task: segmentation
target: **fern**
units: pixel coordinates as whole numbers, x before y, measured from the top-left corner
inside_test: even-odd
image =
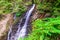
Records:
[[[53,34],[57,34],[57,35],[60,34],[60,30],[59,27],[60,27],[59,25],[60,25],[60,17],[56,17],[56,18],[46,18],[41,20],[41,19],[38,19],[36,20],[32,23],[34,28],[33,29],[31,34],[29,34],[29,36],[25,40],[54,40],[54,39],[50,38]],[[56,39],[55,39],[56,40]]]
[[[25,9],[24,5],[22,3],[24,2],[21,0],[9,0],[11,1],[7,0],[0,0],[0,14],[4,14],[17,12],[20,10],[21,11]],[[23,8],[23,9],[22,10],[22,8]]]
[[[60,3],[60,0],[42,0],[42,2],[38,3],[37,6],[37,10],[41,11],[39,12],[41,13],[45,13],[43,12],[48,13],[49,13],[53,16],[60,16],[60,5],[59,7]]]

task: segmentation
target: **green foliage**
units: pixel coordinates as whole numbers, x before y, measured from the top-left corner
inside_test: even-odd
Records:
[[[52,14],[50,15],[59,16],[60,16],[60,5],[59,7],[60,3],[60,0],[41,0],[39,3],[38,1],[37,8],[40,12],[41,13],[42,12],[46,12],[47,13],[48,12]]]
[[[57,35],[60,34],[60,17],[55,17],[57,18],[51,18],[39,19],[36,20],[32,23],[34,28],[32,31],[31,35],[30,33],[29,36],[24,40],[56,40],[58,39],[50,38],[51,36],[55,36],[53,35],[58,36]],[[55,34],[56,34],[58,34],[56,35]],[[55,37],[55,38],[56,38],[57,37]]]
[[[25,10],[21,8],[24,7],[23,2],[22,0],[0,0],[0,14],[4,14],[17,12],[20,10],[20,11]]]
[[[25,40],[22,38],[18,38],[18,40]]]
[[[40,0],[34,0],[35,5],[36,4],[39,4],[40,2]]]
[[[18,17],[22,15],[22,14],[26,12],[27,9],[23,6],[24,7],[20,6],[21,7],[19,11],[17,12],[16,13],[17,18]]]
[[[33,4],[29,1],[25,3],[25,5],[29,5]]]

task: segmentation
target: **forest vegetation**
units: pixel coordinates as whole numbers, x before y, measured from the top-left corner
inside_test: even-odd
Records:
[[[59,38],[60,38],[60,0],[33,0],[33,2],[32,2],[32,0],[10,0],[10,1],[9,0],[0,0],[0,20],[2,17],[3,14],[9,14],[12,13],[13,14],[13,13],[16,13],[16,16],[19,17],[23,14],[29,9],[27,9],[27,6],[29,6],[32,5],[33,3],[36,4],[36,7],[35,10],[37,10],[39,13],[38,14],[40,14],[41,16],[41,17],[34,20],[31,24],[32,24],[32,30],[30,34],[28,34],[28,36],[25,38],[25,40],[60,40]],[[46,14],[50,14],[45,17]],[[17,39],[21,40],[20,38]],[[42,15],[41,14],[42,14]]]

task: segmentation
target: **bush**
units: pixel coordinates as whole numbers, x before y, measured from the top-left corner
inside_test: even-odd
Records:
[[[29,36],[25,40],[28,40],[29,39],[29,40],[57,40],[57,35],[59,35],[60,34],[60,17],[56,17],[56,18],[46,18],[41,20],[41,19],[38,19],[34,21],[34,22],[32,23],[33,24],[33,29],[31,34],[29,34]],[[54,37],[54,38],[51,38],[51,37]],[[56,35],[55,34],[56,34]],[[55,35],[55,36],[54,36]]]
[[[59,7],[60,3],[60,0],[42,0],[42,2],[38,2],[37,6],[37,10],[39,10],[41,14],[41,12],[51,13],[49,14],[56,16],[60,16],[60,5]]]
[[[0,0],[0,14],[4,14],[17,12],[20,10],[21,11],[24,9],[26,8],[21,9],[23,6],[24,8],[23,1],[21,0]]]

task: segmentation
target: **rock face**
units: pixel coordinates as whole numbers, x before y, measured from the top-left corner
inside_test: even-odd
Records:
[[[6,35],[9,29],[10,25],[12,25],[13,19],[13,15],[12,14],[8,14],[4,16],[6,17],[4,19],[0,21],[0,40],[6,40]]]

